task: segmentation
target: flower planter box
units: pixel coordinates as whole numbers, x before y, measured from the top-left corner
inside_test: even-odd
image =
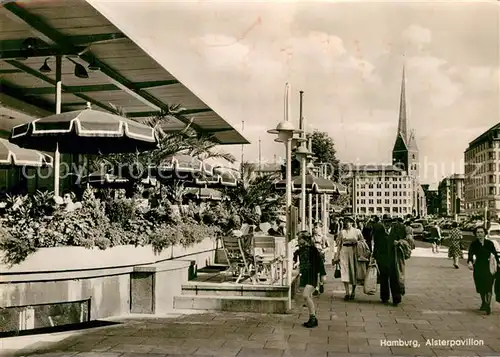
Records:
[[[70,271],[123,268],[151,264],[161,261],[174,259],[191,260],[196,260],[199,267],[203,266],[203,262],[200,262],[197,256],[208,256],[212,255],[211,262],[212,261],[216,246],[216,240],[212,238],[206,238],[201,242],[189,247],[175,246],[167,248],[159,254],[155,254],[151,246],[136,247],[132,245],[128,245],[118,246],[102,250],[96,248],[90,249],[69,246],[48,248],[41,248],[21,263],[10,267],[4,264],[0,264],[0,281],[6,281],[7,276],[2,274],[45,273],[66,272]]]

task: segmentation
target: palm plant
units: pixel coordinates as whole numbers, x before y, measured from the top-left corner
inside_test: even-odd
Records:
[[[192,128],[193,118],[187,118],[183,113],[184,109],[180,104],[171,106],[168,111],[159,114],[146,120],[144,124],[154,128],[159,144],[157,149],[148,152],[140,153],[130,153],[101,156],[88,157],[88,166],[91,172],[98,171],[106,171],[106,168],[111,168],[113,172],[126,177],[130,180],[132,187],[136,187],[146,174],[146,168],[158,165],[168,157],[177,154],[186,154],[204,160],[212,158],[223,159],[231,163],[235,163],[236,159],[232,154],[219,151],[215,149],[219,144],[214,136],[197,132]],[[184,129],[180,131],[170,132],[164,130],[164,124],[174,118],[188,123]],[[115,108],[117,112],[126,117],[126,114],[119,108]]]
[[[254,166],[248,163],[243,163],[241,170],[241,181],[237,187],[226,189],[226,194],[230,200],[229,203],[233,211],[241,217],[243,223],[256,224],[261,223],[258,221],[272,221],[277,218],[278,212],[284,202],[283,195],[278,192],[275,187],[275,183],[279,180],[279,173],[261,174],[257,173]],[[260,216],[258,213],[258,207],[260,210]]]

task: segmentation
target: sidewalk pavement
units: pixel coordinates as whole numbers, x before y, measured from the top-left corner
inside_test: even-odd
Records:
[[[299,295],[293,313],[286,315],[266,315],[246,313],[222,313],[188,314],[166,317],[132,317],[114,320],[122,324],[77,332],[66,338],[54,336],[59,342],[49,341],[33,336],[31,345],[17,352],[18,356],[36,355],[40,356],[117,357],[140,356],[146,357],[175,356],[192,356],[284,357],[391,356],[500,356],[500,304],[494,304],[493,315],[487,316],[478,311],[480,301],[474,290],[471,273],[463,263],[460,269],[454,269],[450,260],[437,257],[424,257],[414,256],[407,262],[407,294],[399,307],[385,306],[379,303],[378,296],[367,296],[358,288],[356,302],[346,302],[342,300],[344,293],[339,280],[331,278],[327,284],[325,294],[317,298],[319,326],[310,330],[301,326],[308,317]],[[15,338],[0,339],[0,348],[7,356],[10,348],[15,345]]]

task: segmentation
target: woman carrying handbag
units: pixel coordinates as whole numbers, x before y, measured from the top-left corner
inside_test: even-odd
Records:
[[[356,287],[358,283],[358,270],[360,269],[358,259],[358,243],[366,244],[360,230],[354,227],[354,219],[351,217],[344,217],[345,228],[340,232],[337,244],[337,250],[332,263],[339,265],[340,277],[345,289],[344,301],[354,300]],[[352,291],[349,290],[352,285]],[[336,272],[335,276],[339,274]]]

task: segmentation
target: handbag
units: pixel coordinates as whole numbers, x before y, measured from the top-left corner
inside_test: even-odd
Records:
[[[495,285],[495,292],[496,300],[499,304],[500,302],[500,269],[498,272],[497,270]]]
[[[496,274],[498,269],[498,264],[495,255],[491,254],[490,253],[489,262],[489,268],[491,276]]]
[[[373,295],[376,293],[377,289],[378,267],[376,261],[372,258],[369,265],[364,282],[364,286],[363,290],[365,294],[369,295]]]
[[[341,272],[339,264],[336,264],[336,266],[334,274],[334,278],[340,278],[341,276]]]

